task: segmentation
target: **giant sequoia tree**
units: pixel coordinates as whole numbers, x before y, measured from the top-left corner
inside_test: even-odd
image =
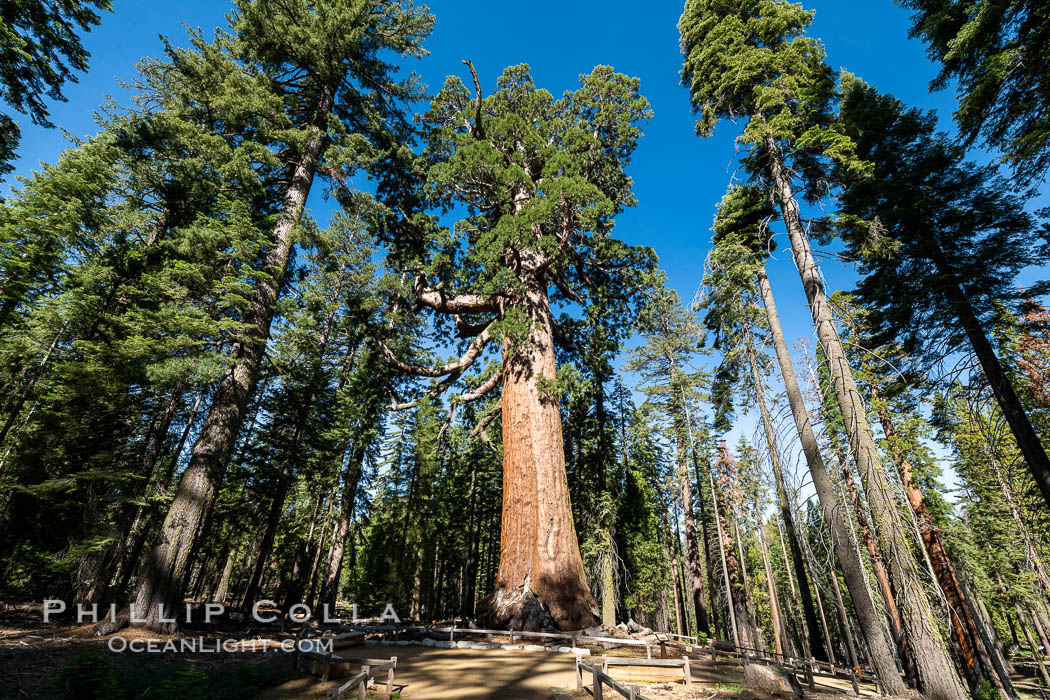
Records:
[[[207,116],[214,102],[224,103],[236,88],[238,104],[259,105],[257,112],[266,115],[252,122],[248,135],[224,133],[219,123],[215,137],[249,141],[259,150],[267,150],[284,176],[270,187],[275,212],[268,244],[258,263],[260,274],[246,296],[242,313],[245,329],[230,346],[228,369],[216,386],[215,395],[137,591],[136,606],[151,628],[166,628],[160,617],[181,601],[185,571],[221,484],[252,395],[280,291],[311,187],[319,171],[335,175],[353,172],[374,143],[401,117],[396,99],[417,96],[415,80],[397,81],[392,77],[395,67],[384,61],[384,54],[421,55],[420,43],[430,30],[433,19],[425,11],[387,0],[275,2],[271,0],[242,0],[230,17],[233,33],[220,33],[212,45],[195,35],[192,50],[175,52],[162,77],[181,100],[168,100],[170,108]],[[231,176],[238,177],[237,163],[230,164]]]
[[[813,15],[800,6],[779,0],[690,0],[680,21],[684,62],[682,81],[689,89],[694,109],[702,114],[697,123],[698,134],[709,135],[719,120],[746,116],[747,122],[738,140],[747,150],[744,164],[755,180],[766,186],[785,223],[818,338],[827,359],[838,403],[849,430],[850,442],[871,509],[877,537],[898,590],[903,592],[901,610],[910,643],[915,652],[923,691],[934,698],[962,698],[966,695],[937,627],[929,600],[923,592],[918,568],[908,546],[909,537],[899,513],[871,431],[871,427],[834,323],[824,286],[804,226],[795,187],[812,198],[819,197],[827,163],[835,162],[853,172],[863,172],[866,166],[854,157],[852,143],[832,121],[830,107],[836,97],[835,82],[825,61],[822,44],[804,35]]]
[[[427,202],[466,214],[450,230],[421,215],[407,216],[400,222],[392,265],[404,270],[409,304],[434,313],[438,330],[448,342],[454,331],[467,343],[462,357],[434,367],[412,362],[387,351],[388,361],[401,372],[440,380],[427,392],[435,396],[449,388],[495,344],[502,347],[502,361],[479,375],[476,388],[450,398],[453,407],[502,388],[503,482],[503,528],[496,588],[481,606],[493,623],[520,629],[558,628],[577,629],[593,624],[597,610],[586,581],[569,502],[556,378],[555,347],[564,326],[555,318],[555,304],[604,305],[604,323],[623,323],[630,291],[641,283],[654,262],[650,250],[630,247],[610,236],[615,214],[634,202],[626,169],[650,109],[638,91],[640,82],[601,66],[581,79],[581,87],[558,98],[535,86],[526,65],[504,71],[494,94],[484,98],[477,77],[473,94],[457,78],[449,78],[424,117],[427,144],[424,155]]]

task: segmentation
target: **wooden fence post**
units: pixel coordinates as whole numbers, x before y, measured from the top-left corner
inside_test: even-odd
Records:
[[[603,700],[602,684],[601,675],[601,671],[598,665],[594,665],[592,668],[592,696],[593,700]]]
[[[660,643],[661,655],[661,659],[665,659],[666,657],[666,645],[664,640],[660,640],[659,643]]]
[[[647,641],[645,645],[646,651],[646,656],[647,660],[652,658],[651,653],[651,646],[649,642]]]
[[[850,678],[853,690],[855,694],[859,697],[859,688],[857,676],[855,669],[850,669]]]
[[[692,685],[692,679],[690,665],[690,660],[687,654],[683,656],[684,664],[685,685]]]
[[[815,660],[812,656],[808,662],[807,669],[807,676],[808,686],[811,691],[815,690],[814,670],[814,664]]]
[[[392,659],[393,665],[388,671],[387,681],[386,688],[386,692],[389,696],[393,691],[394,669],[396,666],[397,658],[395,655]]]
[[[362,666],[362,672],[365,676],[362,681],[358,686],[358,700],[365,700],[367,692],[367,688],[370,672],[370,666]]]
[[[577,656],[575,659],[576,663],[576,670],[577,690],[582,689],[583,685],[583,680],[581,664],[581,658]]]
[[[632,685],[630,688],[630,700],[636,700],[638,695],[639,687],[636,685]]]

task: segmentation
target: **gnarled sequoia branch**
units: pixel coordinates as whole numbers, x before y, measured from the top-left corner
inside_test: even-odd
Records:
[[[381,339],[376,338],[377,343],[381,350],[387,362],[401,373],[417,376],[436,378],[456,373],[460,374],[477,360],[484,348],[491,339],[491,323],[473,340],[465,353],[459,360],[437,367],[430,367],[401,361]]]

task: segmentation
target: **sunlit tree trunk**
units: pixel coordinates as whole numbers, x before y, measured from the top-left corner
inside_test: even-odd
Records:
[[[764,270],[758,271],[758,281],[783,382],[823,516],[831,533],[833,546],[844,576],[860,626],[872,655],[872,663],[887,690],[894,694],[902,694],[905,688],[879,622],[879,616],[868,586],[865,567],[859,552],[852,544],[835,491],[834,486],[825,466],[797,379],[768,279]]]
[[[909,644],[913,651],[924,693],[935,700],[963,700],[967,695],[939,633],[933,611],[923,589],[917,566],[911,554],[907,532],[903,525],[876,447],[864,405],[847,361],[824,289],[823,282],[804,230],[788,176],[780,160],[779,150],[770,136],[766,146],[775,193],[789,235],[795,260],[809,304],[818,339],[827,361],[832,383],[872,513],[876,537],[899,596],[898,604]]]
[[[557,395],[541,384],[553,382],[556,375],[552,320],[545,281],[540,277],[527,278],[527,310],[531,324],[528,342],[513,346],[505,339],[502,402],[503,468],[503,510],[499,568],[495,589],[484,602],[492,623],[512,629],[536,631],[551,625],[563,630],[577,630],[595,625],[598,608],[588,588],[573,521],[566,475],[560,409]]]

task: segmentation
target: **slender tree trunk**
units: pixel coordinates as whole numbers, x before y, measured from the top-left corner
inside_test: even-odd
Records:
[[[613,534],[609,526],[603,530],[606,537],[606,553],[602,565],[602,624],[608,627],[614,627],[616,623],[616,593],[614,571],[615,554]]]
[[[476,595],[476,588],[480,542],[480,529],[481,519],[477,473],[477,463],[472,460],[470,464],[471,473],[468,497],[470,501],[470,541],[467,554],[467,559],[464,567],[462,593],[460,599],[460,615],[464,617],[472,617],[475,611]]]
[[[738,647],[741,646],[740,634],[737,625],[734,597],[727,560],[726,547],[727,538],[722,526],[719,506],[713,473],[709,472],[711,490],[717,535],[724,583],[727,599],[727,605],[729,617],[729,627],[732,632],[734,645]]]
[[[989,681],[1007,697],[1014,693],[1009,677],[1001,678],[994,665],[985,646],[956,572],[955,567],[933,522],[924,495],[918,486],[910,462],[894,441],[896,434],[893,420],[886,410],[881,410],[879,417],[885,435],[890,445],[891,456],[897,465],[907,498],[915,517],[923,545],[928,555],[933,572],[946,600],[951,626],[962,657],[964,672],[972,693],[976,693],[984,681]]]
[[[529,342],[512,346],[510,338],[504,340],[502,407],[503,443],[503,511],[499,570],[495,589],[483,603],[492,623],[512,629],[535,631],[552,625],[564,630],[577,630],[595,625],[598,610],[587,584],[572,515],[566,474],[559,399],[542,384],[554,381],[556,374],[551,311],[542,272],[537,271],[526,276],[526,306],[531,322]],[[526,268],[535,267],[533,262],[526,260]]]
[[[730,573],[733,578],[739,577],[743,585],[742,593],[738,592],[732,599],[737,607],[736,617],[741,627],[743,642],[742,646],[759,651],[764,651],[764,641],[760,630],[757,625],[757,620],[752,608],[753,595],[751,589],[750,580],[747,568],[738,519],[727,510],[727,516],[731,515],[729,523],[737,550],[735,556],[731,554],[727,563]],[[727,549],[731,548],[733,543],[726,542]]]
[[[1044,657],[1038,645],[1033,638],[1025,619],[1024,611],[1019,604],[1015,602],[1014,606],[1017,613],[1018,621],[1031,652],[1038,671],[1042,679],[1044,686],[1050,687],[1050,677],[1047,670]]]
[[[322,604],[328,603],[334,611],[336,602],[346,544],[346,540],[349,530],[364,462],[366,445],[358,440],[343,472],[343,489],[340,500],[339,512],[334,527],[330,545],[326,574],[322,583],[320,598]]]
[[[801,597],[801,602],[811,655],[818,660],[827,661],[828,655],[824,642],[820,636],[814,604],[802,551],[796,530],[784,479],[775,430],[765,400],[765,385],[757,363],[756,351],[749,336],[747,343],[753,384],[776,486],[778,502],[791,550],[791,558]]]
[[[872,513],[876,536],[900,598],[898,602],[909,644],[913,650],[924,693],[934,700],[962,700],[967,694],[950,659],[945,642],[940,636],[932,608],[924,592],[918,570],[909,548],[909,538],[902,522],[877,450],[861,396],[857,388],[832,316],[819,271],[801,222],[797,204],[775,143],[770,137],[767,147],[774,188],[791,241],[796,264],[806,293],[818,339],[828,363],[831,379]]]
[[[228,594],[230,580],[237,556],[238,551],[235,546],[229,553],[218,585],[213,596],[214,601],[224,603]]]
[[[853,546],[840,509],[833,484],[820,453],[816,437],[799,386],[768,279],[764,270],[758,272],[759,285],[783,382],[823,516],[831,533],[833,546],[845,579],[861,629],[871,654],[873,666],[887,691],[895,695],[903,694],[905,686],[900,678],[893,654],[886,641],[867,581],[865,567],[858,549]]]
[[[172,631],[173,624],[160,622],[164,605],[169,615],[183,600],[182,584],[188,560],[219,490],[252,394],[274,313],[275,305],[293,246],[294,235],[315,176],[317,164],[325,143],[325,136],[320,127],[315,127],[291,173],[273,235],[272,244],[266,255],[244,316],[247,323],[247,331],[234,345],[231,355],[234,361],[219,382],[211,407],[162,527],[159,542],[151,554],[136,596],[136,607],[147,628],[157,631]],[[332,105],[331,93],[321,99],[320,112],[326,116]]]
[[[778,597],[770,561],[770,557],[765,537],[761,507],[760,503],[756,497],[754,505],[757,518],[758,535],[763,561],[765,575],[767,583],[767,591],[770,602],[771,621],[774,633],[774,647],[778,659],[783,659],[784,651],[782,636],[783,625],[780,614]]]
[[[833,664],[837,663],[833,650],[832,642],[823,605],[818,582],[819,576],[815,558],[807,539],[804,536],[801,540],[804,550],[804,554],[814,577],[813,586],[813,590],[825,643],[828,650],[828,660]]]
[[[840,627],[845,641],[848,663],[851,668],[857,669],[859,665],[857,650],[849,620],[840,590],[836,572],[833,567],[829,570],[830,580]]]
[[[278,478],[277,489],[271,502],[258,557],[249,582],[245,601],[250,604],[261,584],[263,572],[271,554],[284,506],[292,483],[295,465],[306,428],[314,397],[318,384],[335,317],[335,310],[326,316],[318,342],[318,364],[314,368],[307,388],[304,393],[294,425],[290,442],[283,458],[281,471]],[[346,360],[349,364],[356,344],[351,343],[348,348]],[[343,284],[341,277],[333,294],[338,298],[342,291]],[[346,381],[344,372],[342,381]]]
[[[1050,643],[1037,613],[1031,609],[1029,609],[1030,618],[1043,650],[1050,650]]]
[[[713,559],[710,549],[710,537],[706,504],[703,492],[703,480],[700,467],[700,460],[692,431],[692,424],[687,405],[686,406],[686,416],[696,482],[700,521],[704,550],[704,561],[706,569],[707,591],[707,606],[709,627],[702,631],[710,637],[712,630],[717,637],[719,633],[719,617],[715,612],[714,587],[715,576],[713,566]]]
[[[1039,436],[1029,418],[992,345],[982,327],[972,304],[959,283],[959,279],[946,254],[935,242],[931,247],[931,256],[939,274],[943,277],[946,296],[955,312],[980,364],[984,375],[992,389],[998,404],[1047,506],[1050,507],[1050,462]]]
[[[808,643],[804,631],[800,633],[796,627],[797,618],[795,610],[799,604],[798,594],[793,575],[782,526],[779,518],[777,518],[778,537],[780,545],[782,558],[785,564],[785,571],[787,575],[789,584],[789,590],[791,595],[789,603],[793,604],[794,607],[789,606],[789,615],[791,619],[792,629],[798,641],[803,648],[805,657],[809,659],[808,650]]]
[[[678,550],[673,540],[670,536],[667,543],[668,545],[668,564],[671,570],[672,588],[676,626],[676,630],[678,634],[684,634],[683,630],[685,621],[684,600],[680,577],[681,570],[679,565]],[[665,519],[665,528],[669,528]]]
[[[688,579],[690,598],[694,610],[698,629],[705,634],[710,634],[708,614],[704,598],[703,581],[703,569],[697,541],[697,531],[694,519],[689,468],[690,450],[686,439],[692,434],[684,396],[675,394],[672,398],[674,417],[679,482],[682,494],[682,503],[685,528],[686,559],[688,567]],[[676,366],[674,357],[670,355],[667,358],[669,365],[669,373],[673,378],[679,370]]]

